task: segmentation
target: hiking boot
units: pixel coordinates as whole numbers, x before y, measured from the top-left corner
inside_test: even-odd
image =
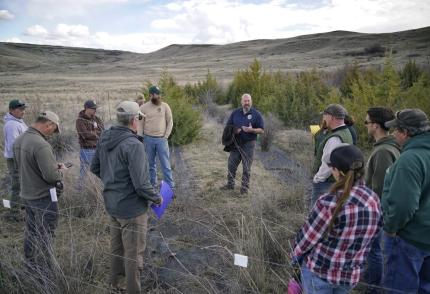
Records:
[[[234,190],[234,186],[227,184],[223,186],[219,189],[223,191]]]

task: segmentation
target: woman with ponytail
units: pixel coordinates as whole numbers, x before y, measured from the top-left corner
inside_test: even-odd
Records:
[[[301,278],[305,294],[319,293],[317,294],[334,293],[339,294],[348,293],[358,282],[373,238],[378,233],[382,226],[381,209],[378,196],[364,184],[364,160],[362,152],[354,145],[342,144],[333,150],[328,158],[322,158],[332,169],[332,174],[336,180],[329,193],[320,196],[313,208],[307,221],[297,235],[295,247],[293,253],[293,261],[299,263],[301,267]]]

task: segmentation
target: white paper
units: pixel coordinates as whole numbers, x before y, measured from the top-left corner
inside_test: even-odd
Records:
[[[55,186],[54,188],[51,188],[50,191],[51,198],[52,202],[57,202],[58,200]]]
[[[235,265],[247,268],[248,264],[248,256],[246,256],[238,254],[234,254],[234,265]]]
[[[3,199],[3,204],[5,208],[11,208],[11,205],[9,200]]]

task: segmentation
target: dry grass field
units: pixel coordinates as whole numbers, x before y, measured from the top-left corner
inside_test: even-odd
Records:
[[[264,67],[274,71],[295,72],[306,69],[315,68],[329,71],[355,61],[363,65],[380,65],[383,61],[383,56],[365,53],[367,47],[378,44],[395,51],[394,58],[397,64],[402,64],[412,57],[421,63],[427,62],[430,54],[430,27],[416,30],[389,34],[361,34],[341,31],[279,40],[258,40],[225,45],[173,45],[149,54],[139,54],[127,52],[21,44],[0,43],[0,114],[5,114],[9,99],[24,99],[29,105],[25,120],[30,123],[40,109],[49,109],[57,112],[61,117],[63,134],[53,140],[58,149],[58,160],[74,162],[74,166],[65,174],[65,191],[59,202],[60,212],[55,244],[55,276],[46,283],[40,283],[40,277],[29,275],[23,264],[23,223],[9,223],[2,220],[0,228],[0,293],[109,293],[109,227],[101,196],[102,187],[98,179],[89,175],[84,193],[78,193],[73,189],[79,172],[78,142],[73,123],[85,100],[96,99],[99,105],[98,114],[106,123],[114,118],[114,107],[120,100],[136,98],[146,80],[156,81],[165,68],[182,84],[202,80],[209,69],[220,82],[230,81],[235,71],[246,67],[257,57]],[[178,188],[178,197],[160,222],[151,217],[142,286],[147,293],[284,293],[291,274],[289,259],[292,238],[306,216],[313,148],[310,134],[306,130],[276,129],[273,149],[266,153],[257,150],[252,170],[251,189],[248,195],[240,197],[238,191],[225,193],[218,190],[226,181],[227,153],[223,152],[220,141],[223,120],[229,109],[224,106],[203,114],[203,127],[197,140],[191,144],[172,149],[172,163]],[[232,265],[235,252],[249,256],[249,268],[242,268]],[[5,181],[5,162],[0,160],[1,196],[6,198]],[[0,208],[0,218],[8,212],[5,208]],[[1,133],[1,152],[3,148],[3,138]]]

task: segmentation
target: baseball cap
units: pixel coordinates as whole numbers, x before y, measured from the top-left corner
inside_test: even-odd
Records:
[[[9,109],[15,109],[23,107],[25,108],[26,106],[24,102],[20,100],[16,99],[9,101]]]
[[[160,90],[159,87],[154,85],[155,86],[151,86],[149,89],[149,94],[158,94],[158,95],[160,94]]]
[[[426,113],[419,109],[405,109],[400,111],[396,112],[394,119],[389,121],[385,122],[385,126],[388,128],[398,127],[404,129],[410,130],[416,133],[426,132],[426,131],[430,130],[430,123]]]
[[[51,111],[44,111],[39,114],[39,117],[43,117],[51,121],[57,125],[57,130],[54,132],[61,133],[60,126],[60,120],[57,114]]]
[[[95,101],[93,100],[87,100],[84,104],[84,108],[97,109],[97,105]]]
[[[116,108],[117,114],[123,114],[139,116],[139,120],[141,120],[144,116],[144,115],[141,111],[139,106],[136,102],[130,101],[121,101]]]
[[[342,105],[338,104],[329,104],[324,110],[322,113],[323,114],[327,114],[331,115],[336,118],[340,119],[344,119],[347,114],[348,114],[347,111]]]
[[[327,156],[324,160],[328,165],[334,167],[343,172],[347,172],[349,170],[355,170],[364,167],[364,158],[363,154],[359,148],[354,145],[352,145],[345,143],[340,144],[340,145],[333,149],[329,156]]]

